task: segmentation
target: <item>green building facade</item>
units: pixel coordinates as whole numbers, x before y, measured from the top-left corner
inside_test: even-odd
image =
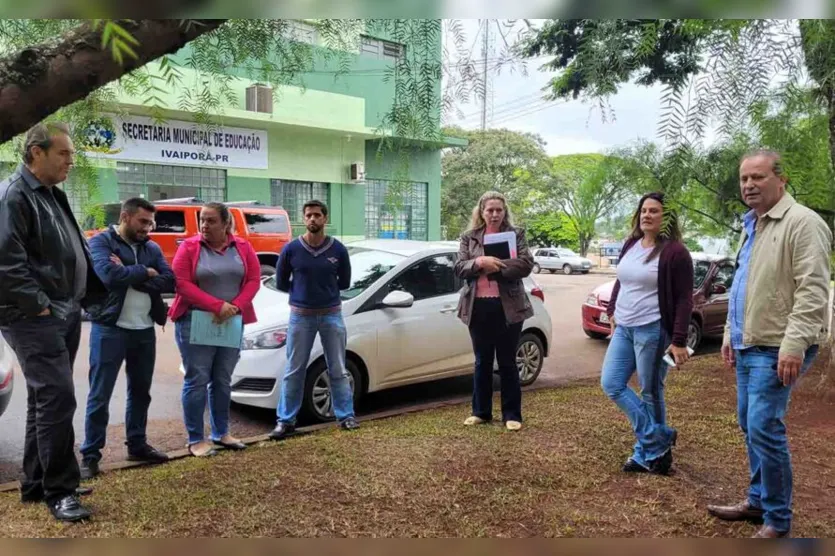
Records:
[[[441,147],[466,143],[451,138],[442,143],[411,143],[407,150],[393,151],[381,149],[378,128],[394,97],[394,83],[384,78],[397,56],[407,55],[409,46],[370,35],[361,36],[359,51],[351,54],[351,68],[339,75],[322,60],[303,76],[305,88],[286,86],[273,90],[247,79],[242,72],[232,81],[237,103],[224,105],[208,126],[194,124],[195,115],[180,109],[183,91],[169,90],[159,94],[164,122],[150,118],[151,112],[139,97],[119,94],[120,115],[112,115],[110,133],[95,127],[91,130],[103,147],[92,153],[100,178],[95,202],[114,202],[140,195],[151,200],[198,197],[206,201],[233,201],[256,200],[266,204],[283,206],[288,212],[295,235],[302,232],[301,205],[312,197],[325,201],[330,209],[330,233],[345,241],[382,237],[434,240],[441,237],[440,215]],[[302,40],[321,46],[314,27],[299,21],[295,27],[304,31]],[[181,65],[183,84],[196,77]],[[80,208],[72,184],[65,189]],[[189,56],[188,47],[175,56],[175,60]],[[392,190],[398,191],[396,204],[390,203]],[[159,70],[157,64],[151,64],[151,72]],[[436,51],[441,55],[440,39]]]

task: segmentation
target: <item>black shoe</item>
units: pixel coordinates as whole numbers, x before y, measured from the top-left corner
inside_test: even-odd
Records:
[[[155,463],[164,463],[169,461],[169,456],[166,454],[157,450],[146,443],[139,447],[131,449],[130,447],[128,450],[128,461]]]
[[[632,473],[649,473],[649,469],[641,465],[634,460],[630,457],[624,465],[622,469],[623,472]]]
[[[42,492],[37,494],[31,494],[21,495],[21,503],[39,503],[44,501],[45,499]],[[75,491],[76,496],[85,496],[93,493],[93,488],[89,487],[83,487],[79,486]]]
[[[83,459],[80,466],[81,480],[89,480],[94,478],[101,473],[99,467],[98,461],[91,459]]]
[[[671,470],[673,461],[672,448],[670,448],[664,455],[649,462],[651,473],[659,475],[669,475]]]
[[[69,495],[48,504],[54,517],[59,521],[76,522],[88,519],[92,516],[91,511],[83,506],[75,495]]]
[[[349,431],[355,430],[360,428],[359,424],[353,417],[349,417],[340,423],[340,427],[344,430]]]
[[[269,438],[273,440],[280,440],[284,438],[295,431],[295,426],[287,423],[279,422],[273,430],[269,434]]]

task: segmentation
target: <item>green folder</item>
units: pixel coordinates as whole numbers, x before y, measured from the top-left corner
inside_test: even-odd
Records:
[[[241,315],[235,315],[220,324],[213,322],[214,314],[204,311],[194,310],[191,317],[190,344],[235,348],[240,348],[242,343],[243,327]]]

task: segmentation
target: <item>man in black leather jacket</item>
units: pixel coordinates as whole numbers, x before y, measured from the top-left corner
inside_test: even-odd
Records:
[[[25,502],[45,501],[56,518],[63,521],[79,521],[90,517],[90,511],[78,501],[80,472],[74,449],[73,418],[76,408],[72,371],[81,333],[81,305],[90,309],[107,293],[92,267],[91,257],[84,237],[71,211],[66,195],[56,185],[64,181],[73,165],[74,148],[65,124],[37,124],[26,135],[22,164],[0,186],[0,331],[16,354],[26,380],[28,399],[21,499]]]

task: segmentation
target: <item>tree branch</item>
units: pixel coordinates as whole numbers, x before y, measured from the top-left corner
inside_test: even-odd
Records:
[[[742,230],[734,227],[726,223],[719,220],[713,216],[707,213],[684,204],[681,201],[677,200],[675,202],[682,207],[687,210],[695,212],[701,215],[719,225],[730,230],[735,233],[741,233]]]
[[[173,53],[196,38],[215,29],[228,20],[222,19],[202,20],[147,19],[119,22],[140,44],[135,49],[138,58],[125,57],[124,66],[115,61],[112,53],[102,48],[101,30],[94,30],[91,23],[84,23],[60,39],[28,47],[13,55],[0,59],[0,143],[8,141],[61,108],[84,98],[93,91],[166,54]]]

